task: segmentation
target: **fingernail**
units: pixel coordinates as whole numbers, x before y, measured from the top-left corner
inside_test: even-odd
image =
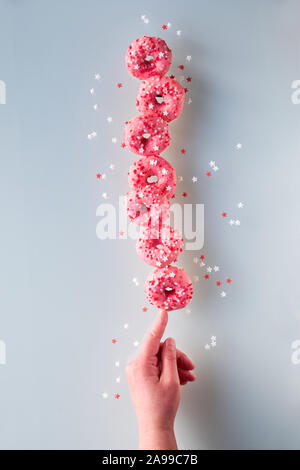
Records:
[[[171,351],[175,351],[176,349],[176,344],[174,339],[172,338],[167,338],[166,343],[166,349],[170,350]]]

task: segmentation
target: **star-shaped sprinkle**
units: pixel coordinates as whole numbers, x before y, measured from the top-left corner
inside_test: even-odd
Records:
[[[113,119],[111,119],[113,118],[109,116],[108,118],[107,116],[107,120],[110,124],[111,123]]]
[[[205,259],[205,255],[202,254],[200,257],[201,260],[204,260]]]
[[[215,272],[218,272],[220,270],[219,267],[220,266],[214,266],[214,268],[213,268]]]
[[[239,150],[242,148],[242,144],[241,143],[237,143],[236,145],[236,149]]]
[[[232,219],[230,219],[229,223],[231,226],[235,224],[235,221]]]
[[[102,192],[102,196],[104,199],[108,199],[109,197],[109,196],[105,191],[103,194]]]
[[[220,294],[220,296],[223,298],[227,296],[225,295],[227,295],[225,291],[222,291]]]
[[[112,341],[113,344],[116,344],[117,343],[117,339],[115,338],[113,338]]]
[[[230,278],[227,278],[226,281],[229,285],[232,281]]]
[[[204,346],[205,350],[210,350],[210,346],[211,345],[207,344]]]
[[[239,226],[241,224],[240,221],[241,220],[236,220],[235,223],[235,225]]]
[[[226,218],[227,217],[227,213],[226,212],[222,212],[222,214],[221,214],[223,218]]]
[[[100,179],[101,178],[101,174],[99,173],[96,175],[97,179]]]
[[[120,367],[120,362],[118,361],[115,362],[115,367]]]
[[[97,72],[94,76],[95,80],[99,81],[101,79],[101,75],[98,73]]]
[[[136,348],[139,344],[139,341],[135,340],[133,344]]]
[[[219,286],[221,286],[222,282],[221,284],[221,281],[216,281],[216,285]]]
[[[167,25],[168,29],[169,28],[172,26],[170,22],[168,22]]]
[[[93,95],[95,94],[95,88],[91,88],[90,90],[90,94]]]
[[[211,336],[211,341],[216,341],[216,336]]]
[[[119,89],[122,88],[123,84],[122,86],[122,83],[117,83],[117,86]]]
[[[147,313],[148,308],[147,307],[143,307],[142,311],[145,313],[146,311]]]
[[[237,205],[238,208],[243,208],[244,207],[244,203],[243,202],[239,202]]]
[[[167,30],[167,25],[165,24],[163,24],[162,27],[163,30]]]
[[[172,271],[169,275],[169,277],[175,278],[173,277],[175,277],[175,273],[173,272]]]
[[[209,274],[205,274],[204,277],[207,281],[210,277],[210,275]]]
[[[113,171],[115,169],[115,165],[114,164],[110,164],[109,168],[111,168],[109,169]]]
[[[181,151],[181,152],[184,156],[186,153],[186,149],[182,148]]]
[[[216,341],[211,341],[211,345],[212,347],[216,347],[216,343],[217,345]]]
[[[192,80],[192,78],[191,77],[187,77],[186,79],[188,83],[189,81],[189,84]]]
[[[102,179],[106,179],[106,174],[104,172],[102,175]]]
[[[153,147],[154,151],[158,151],[159,147],[156,145],[154,146]]]
[[[193,176],[192,179],[193,184],[194,183],[197,182],[197,177]]]
[[[135,276],[132,280],[132,281],[137,287],[139,284],[139,282],[137,278]]]
[[[124,329],[128,329],[129,326],[128,323],[126,323],[123,325]]]
[[[178,66],[178,69],[183,71],[184,69],[184,64],[183,66],[182,64]]]
[[[120,383],[121,382],[121,378],[119,377],[116,378],[116,383]]]
[[[206,172],[206,176],[210,177],[211,176],[211,172],[207,171],[209,172]]]
[[[105,399],[107,399],[108,398],[108,394],[105,392],[102,393],[102,398]]]
[[[117,392],[114,396],[115,399],[119,399],[120,397],[120,396]]]
[[[209,266],[205,269],[207,269],[207,272],[211,273],[212,272],[212,268],[213,267]]]
[[[116,144],[115,143],[117,142],[117,138],[115,137],[112,138],[112,143]]]
[[[94,110],[98,110],[99,109],[99,105],[98,104],[94,104],[93,107]]]
[[[189,56],[186,56],[186,59],[189,63],[192,59],[192,56],[191,55],[187,55]]]
[[[188,195],[188,193],[187,192],[183,192],[182,195],[185,199]]]
[[[181,30],[177,30],[176,32],[177,36],[181,36]]]
[[[214,167],[215,165],[215,161],[210,161],[209,164],[210,167]]]
[[[200,267],[204,267],[206,265],[202,260],[200,263]]]

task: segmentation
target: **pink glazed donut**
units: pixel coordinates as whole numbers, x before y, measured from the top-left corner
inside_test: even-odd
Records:
[[[155,75],[164,75],[169,70],[172,60],[172,53],[164,40],[157,37],[148,37],[144,36],[144,37],[136,39],[129,47],[126,54],[125,61],[129,72],[135,77],[142,80]]]
[[[147,298],[151,304],[156,306],[158,309],[175,310],[183,308],[189,303],[192,298],[193,292],[193,286],[190,279],[183,269],[172,266],[168,266],[164,268],[156,268],[148,277],[145,284],[145,293]]]
[[[126,146],[128,146],[129,150],[136,154],[146,156],[150,156],[156,153],[160,154],[164,150],[168,147],[170,140],[168,125],[163,119],[155,115],[143,115],[135,117],[126,123],[124,131],[124,141]]]
[[[128,180],[131,190],[138,192],[142,191],[146,188],[150,188],[154,192],[158,193],[158,195],[167,197],[169,199],[174,195],[176,187],[176,174],[174,169],[170,163],[163,158],[155,155],[150,157],[144,157],[136,160],[130,168],[128,174]]]
[[[168,122],[172,121],[179,116],[183,109],[185,98],[185,90],[175,79],[168,77],[164,77],[154,76],[142,82],[137,95],[136,104],[139,112],[143,114],[149,112],[153,112]]]
[[[137,253],[143,261],[152,266],[163,268],[176,261],[182,249],[183,240],[179,232],[169,225],[162,225],[160,229],[156,230],[149,227],[144,230],[137,241],[136,248]]]
[[[143,226],[150,226],[154,230],[158,230],[164,220],[168,219],[170,212],[170,204],[168,199],[159,197],[151,192],[143,192],[143,194],[139,194],[133,191],[126,194],[126,210],[129,218],[138,225]]]

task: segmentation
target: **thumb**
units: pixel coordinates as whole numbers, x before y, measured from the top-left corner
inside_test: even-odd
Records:
[[[161,364],[162,368],[161,373],[160,380],[165,383],[174,383],[179,384],[179,379],[177,366],[176,345],[174,338],[167,338],[164,343],[161,354]]]

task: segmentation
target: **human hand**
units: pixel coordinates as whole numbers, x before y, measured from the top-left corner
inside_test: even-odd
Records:
[[[180,400],[180,386],[195,380],[195,376],[191,371],[195,366],[186,354],[176,349],[175,339],[167,338],[165,342],[161,343],[161,339],[164,333],[168,320],[168,311],[162,310],[152,330],[146,339],[138,357],[127,365],[126,370],[130,392],[137,418],[139,427],[140,449],[178,449],[174,433],[174,423]]]

